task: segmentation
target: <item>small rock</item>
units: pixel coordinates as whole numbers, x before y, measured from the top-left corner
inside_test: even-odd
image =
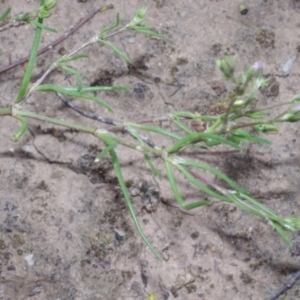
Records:
[[[135,38],[133,37],[131,38],[129,38],[128,41],[129,44],[134,44],[135,42]]]
[[[31,254],[26,255],[24,258],[29,266],[33,266],[34,265],[34,261],[33,256],[34,256],[31,252]]]
[[[36,287],[29,293],[29,297],[32,297],[40,293],[41,293],[41,292],[43,288],[42,286],[38,286]]]

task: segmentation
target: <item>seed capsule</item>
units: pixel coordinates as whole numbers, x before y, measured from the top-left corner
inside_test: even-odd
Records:
[[[63,56],[63,55],[67,54],[67,52],[65,48],[63,47],[61,47],[58,51],[59,54]]]
[[[243,5],[239,5],[239,8],[238,6],[240,14],[242,15],[246,15],[248,12],[248,8],[247,7]]]

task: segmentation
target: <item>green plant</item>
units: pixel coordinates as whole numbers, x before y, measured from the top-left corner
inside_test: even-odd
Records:
[[[135,151],[142,152],[149,167],[156,176],[161,179],[163,175],[155,166],[154,159],[161,159],[164,163],[166,175],[175,198],[181,207],[188,210],[204,205],[212,204],[211,200],[204,200],[191,203],[186,203],[179,190],[175,172],[181,173],[186,180],[209,197],[235,205],[245,211],[268,221],[286,243],[290,245],[289,232],[300,228],[300,219],[295,217],[282,218],[250,196],[248,192],[219,170],[201,161],[184,158],[185,154],[194,149],[207,149],[218,146],[224,145],[234,149],[242,150],[250,143],[272,144],[257,134],[273,133],[279,130],[278,124],[282,122],[297,122],[300,118],[300,94],[290,100],[279,105],[257,109],[252,106],[257,99],[256,92],[267,84],[267,80],[263,78],[261,63],[257,62],[253,66],[248,66],[243,74],[239,76],[235,76],[235,67],[233,61],[228,57],[218,61],[217,64],[227,80],[231,81],[234,87],[228,97],[219,105],[219,111],[217,115],[200,115],[189,112],[177,112],[146,122],[121,122],[85,112],[81,110],[68,101],[68,96],[93,101],[109,111],[113,112],[112,106],[90,93],[112,90],[129,90],[125,87],[119,86],[98,86],[92,87],[83,85],[80,72],[68,66],[68,62],[86,57],[86,55],[78,53],[86,47],[96,43],[103,44],[130,64],[130,58],[109,41],[110,37],[125,31],[130,30],[159,38],[164,38],[145,24],[146,8],[138,9],[130,23],[120,28],[120,22],[118,13],[115,23],[106,27],[95,36],[78,48],[56,60],[34,84],[29,85],[36,60],[42,32],[43,30],[54,31],[53,29],[43,25],[43,20],[51,15],[50,11],[55,7],[56,2],[52,0],[40,0],[40,6],[36,13],[23,16],[22,21],[29,23],[35,27],[35,35],[28,64],[17,96],[12,106],[0,109],[0,116],[11,116],[17,119],[21,124],[19,130],[12,136],[12,140],[17,142],[27,130],[27,119],[34,119],[78,130],[93,135],[105,144],[104,150],[98,154],[96,161],[101,160],[105,155],[109,155],[127,206],[136,227],[141,237],[154,254],[162,260],[162,256],[157,252],[144,234],[136,215],[122,172],[116,148],[120,145],[128,147]],[[114,126],[113,130],[89,127],[79,124],[53,118],[25,110],[22,106],[31,95],[40,92],[54,92],[70,107],[84,115]],[[76,87],[65,87],[52,84],[43,84],[46,77],[55,69],[60,69],[76,77],[77,83]],[[160,147],[147,137],[143,132],[151,132],[168,139],[169,145],[165,147]],[[166,130],[156,125],[157,120],[161,123],[166,121],[174,123],[176,131]],[[208,179],[201,172],[205,171],[216,176],[222,181],[218,185]],[[197,123],[201,122],[205,125],[202,130],[187,126],[186,119]],[[271,111],[278,106],[289,106],[279,114],[274,116]],[[5,21],[9,14],[9,9],[0,16],[0,21]],[[132,139],[124,138],[117,134],[125,131]]]

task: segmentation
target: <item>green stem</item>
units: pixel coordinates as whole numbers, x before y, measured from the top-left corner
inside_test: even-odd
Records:
[[[94,135],[98,137],[102,140],[106,141],[107,137],[110,141],[112,140],[118,143],[118,144],[122,144],[122,145],[139,151],[145,153],[151,153],[153,154],[161,157],[162,155],[163,150],[159,148],[152,148],[145,144],[138,143],[123,139],[108,132],[101,132],[101,130],[95,132]]]
[[[70,128],[88,133],[93,134],[96,130],[95,128],[89,127],[84,126],[73,123],[70,122],[57,119],[41,115],[32,112],[21,110],[20,109],[17,113],[17,116],[21,116],[39,120],[53,124],[55,124],[61,126]]]
[[[228,107],[227,107],[223,118],[222,119],[223,126],[222,126],[225,130],[226,131],[227,131],[228,117],[232,108],[232,107],[234,104],[236,100],[236,95],[233,95],[231,99],[229,101]]]
[[[92,127],[88,127],[70,122],[57,119],[41,115],[30,111],[18,110],[15,116],[20,116],[38,120],[65,127],[92,134],[97,137],[104,141],[113,141],[128,147],[142,152],[151,153],[155,155],[162,156],[162,149],[158,149],[152,148],[144,144],[137,143],[129,140],[123,139],[110,133],[111,132],[102,131]],[[8,107],[4,109],[0,109],[0,114],[7,115],[12,115]]]
[[[118,158],[113,148],[109,152],[111,156],[113,163],[114,168],[119,184],[124,196],[126,205],[129,211],[137,229],[139,233],[143,240],[149,248],[155,255],[160,261],[164,261],[164,259],[155,249],[145,235],[141,227],[139,222],[135,211],[131,201],[130,196],[125,183],[121,170],[121,166],[120,166]]]
[[[205,129],[205,133],[214,133],[216,128],[221,125],[223,121],[222,120],[223,115],[221,115],[206,131]]]
[[[9,115],[11,116],[12,112],[11,107],[7,107],[9,108],[1,108],[0,111],[0,116]]]
[[[245,113],[249,114],[247,113],[259,112],[267,110],[270,110],[274,108],[282,106],[291,104],[291,102],[284,102],[286,103],[282,103],[274,105],[273,105],[258,109],[247,111]]]
[[[13,142],[16,142],[23,136],[27,129],[28,124],[27,123],[26,119],[21,116],[16,116],[16,120],[17,118],[21,123],[21,128],[13,135],[11,139],[12,139]]]
[[[40,43],[41,38],[42,28],[38,25],[35,30],[35,35],[33,43],[29,60],[26,69],[21,85],[18,96],[17,95],[16,103],[17,103],[21,102],[24,98],[26,94],[27,90],[32,74],[33,70],[36,60]],[[42,18],[38,18],[38,23],[43,24],[43,20]],[[44,5],[44,0],[40,0],[40,7]]]
[[[275,121],[272,119],[268,120],[262,121],[247,123],[245,123],[234,125],[229,127],[228,130],[229,132],[233,130],[240,129],[238,128],[252,127],[258,125],[271,124]]]

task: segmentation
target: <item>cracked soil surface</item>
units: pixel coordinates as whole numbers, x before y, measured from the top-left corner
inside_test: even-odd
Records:
[[[11,142],[11,135],[16,131],[18,124],[13,118],[1,117],[0,125],[0,299],[7,300],[25,299],[82,300],[145,300],[153,292],[158,300],[182,299],[223,300],[269,299],[300,267],[300,236],[297,232],[292,236],[293,246],[290,250],[265,222],[247,214],[232,206],[220,203],[186,212],[180,210],[165,181],[158,182],[147,168],[141,155],[122,147],[118,148],[125,178],[128,183],[139,219],[146,234],[156,248],[163,252],[166,262],[159,262],[144,244],[136,231],[116,182],[109,158],[94,165],[95,155],[103,148],[103,144],[91,136],[36,121],[30,121],[29,129],[18,143]],[[131,92],[111,92],[99,95],[114,108],[114,115],[106,115],[121,121],[140,120],[158,117],[177,110],[203,113],[226,95],[228,86],[215,66],[215,60],[230,54],[236,62],[238,70],[256,61],[262,61],[272,84],[258,96],[261,104],[269,104],[287,100],[300,91],[300,67],[298,59],[300,43],[299,0],[246,0],[249,11],[245,16],[238,11],[239,0],[203,0],[195,1],[149,0],[113,1],[114,9],[98,14],[65,41],[39,57],[33,81],[59,56],[58,51],[62,46],[69,51],[80,45],[104,27],[114,22],[116,13],[120,12],[122,24],[130,19],[137,7],[148,6],[148,21],[159,32],[167,36],[165,41],[138,35],[130,32],[115,37],[111,40],[134,61],[134,67],[129,67],[108,49],[95,44],[85,50],[90,58],[71,64],[82,72],[84,83],[88,85],[123,85],[130,88]],[[205,155],[200,158],[224,171],[259,200],[282,216],[300,215],[300,151],[300,136],[299,123],[281,125],[280,133],[269,137],[273,146],[253,145],[245,152],[226,151]],[[0,31],[0,68],[29,54],[34,31],[28,24]],[[26,103],[26,109],[45,115],[99,127],[105,126],[83,117],[63,105],[55,94],[34,94]],[[53,14],[45,23],[63,33],[95,7],[104,3],[98,0],[74,1],[60,0]],[[8,106],[14,99],[25,68],[19,67],[0,75],[0,106]],[[12,15],[35,10],[39,1],[1,0],[0,11],[12,6]],[[75,82],[73,78],[61,72],[53,72],[47,80],[65,86]],[[187,201],[200,197],[183,181],[179,186]],[[104,113],[95,103],[76,100],[76,104],[93,113]],[[285,295],[285,300],[300,299],[300,286],[297,282]],[[56,38],[57,34],[45,32],[41,45],[46,45]],[[296,60],[287,71],[285,63],[293,56]]]

